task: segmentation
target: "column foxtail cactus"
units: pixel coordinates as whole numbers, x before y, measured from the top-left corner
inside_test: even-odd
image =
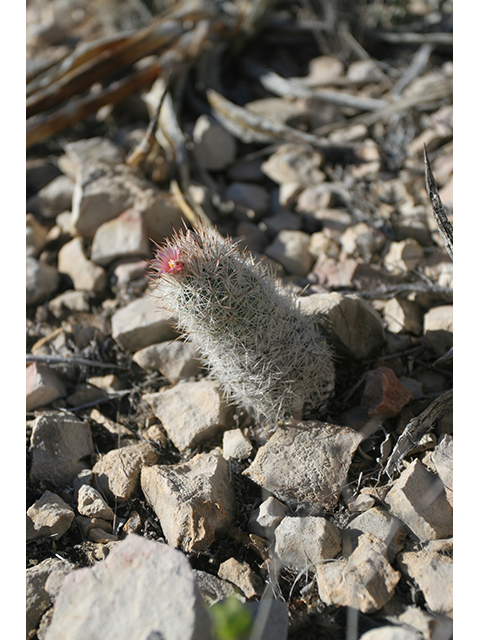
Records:
[[[150,263],[151,275],[161,307],[169,310],[175,317],[182,335],[195,345],[214,378],[220,383],[229,398],[257,417],[274,425],[277,421],[301,417],[303,408],[320,409],[331,394],[334,386],[334,369],[331,350],[316,323],[299,309],[293,294],[283,290],[267,265],[255,261],[249,252],[240,251],[236,245],[213,228],[204,227],[197,230],[174,234],[163,247],[157,247],[155,258]]]

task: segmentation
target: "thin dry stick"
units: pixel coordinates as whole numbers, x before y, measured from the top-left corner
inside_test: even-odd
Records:
[[[98,361],[72,356],[37,355],[31,354],[26,354],[26,362],[45,362],[51,364],[64,363],[81,365],[104,368],[115,368],[122,369],[120,365]]]
[[[433,175],[426,148],[424,144],[425,175],[427,192],[433,209],[433,213],[447,252],[453,263],[453,228],[448,218],[444,207],[438,192],[438,188]]]
[[[391,480],[394,470],[413,447],[417,446],[420,440],[433,426],[436,420],[440,418],[452,407],[453,401],[453,390],[449,390],[440,396],[433,402],[418,416],[410,420],[398,440],[393,450],[383,471]]]

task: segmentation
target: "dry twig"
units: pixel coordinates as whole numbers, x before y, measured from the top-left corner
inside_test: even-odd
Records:
[[[425,178],[427,191],[433,210],[434,216],[448,254],[453,262],[453,227],[448,218],[444,207],[438,192],[438,188],[433,175],[426,148],[424,144]]]
[[[407,455],[410,450],[418,444],[420,440],[433,426],[436,420],[440,418],[452,407],[453,401],[453,390],[449,390],[440,396],[433,402],[418,416],[410,420],[398,440],[393,450],[383,471],[391,479],[395,468],[397,468],[402,459]]]

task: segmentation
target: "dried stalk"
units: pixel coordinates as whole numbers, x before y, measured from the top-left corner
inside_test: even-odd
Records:
[[[422,437],[432,428],[436,420],[440,419],[453,405],[453,390],[449,390],[440,396],[433,402],[418,416],[410,420],[398,440],[393,450],[383,471],[392,480],[393,473],[401,461],[408,453],[412,449],[417,446]]]
[[[72,364],[104,368],[113,368],[119,369],[124,368],[115,364],[98,361],[72,356],[37,355],[31,354],[26,354],[26,362],[44,362],[50,364],[56,364],[63,363]]]
[[[312,146],[326,153],[331,152],[351,152],[355,147],[350,144],[337,144],[315,135],[302,132],[286,125],[280,124],[263,116],[251,112],[244,108],[234,104],[212,89],[207,89],[207,98],[219,122],[232,134],[244,142],[249,143],[253,142],[260,143],[287,142]]]
[[[444,99],[452,97],[453,87],[452,83],[446,79],[444,82],[439,82],[435,87],[420,95],[413,95],[399,99],[385,107],[379,109],[372,112],[355,116],[345,121],[329,123],[315,130],[315,135],[326,135],[333,131],[359,124],[370,126],[377,122],[389,119],[392,115],[400,113],[427,103],[438,102]]]
[[[367,111],[376,110],[388,106],[388,101],[380,99],[366,98],[337,91],[320,89],[313,89],[306,85],[299,79],[287,79],[282,77],[273,71],[269,71],[258,65],[253,65],[249,63],[249,71],[255,75],[266,89],[277,95],[282,96],[298,98],[314,98],[321,101],[329,103],[352,108],[362,111]]]
[[[448,218],[438,192],[438,188],[435,181],[427,153],[426,147],[424,144],[424,156],[425,170],[426,188],[432,207],[434,216],[448,254],[453,262],[453,227]]]
[[[97,112],[99,108],[107,104],[115,104],[122,101],[129,96],[151,84],[159,74],[160,69],[158,64],[154,64],[144,69],[135,73],[120,81],[113,83],[108,87],[96,93],[71,101],[64,107],[45,114],[39,114],[27,120],[26,143],[27,148],[46,139],[83,120],[87,117]]]
[[[111,47],[66,74],[61,78],[39,93],[32,96],[27,102],[27,118],[39,113],[56,107],[65,101],[89,88],[96,82],[103,79],[113,72],[117,73],[121,70],[131,65],[147,55],[158,52],[164,47],[170,44],[184,32],[183,27],[175,22],[168,21],[151,25],[146,29],[136,33],[124,42],[116,43]]]

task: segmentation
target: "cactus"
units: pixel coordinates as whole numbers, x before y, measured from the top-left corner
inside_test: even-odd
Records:
[[[202,227],[196,231],[176,232],[163,248],[157,245],[155,257],[150,263],[150,275],[162,307],[168,309],[177,320],[179,331],[195,345],[211,373],[223,387],[227,397],[260,419],[274,425],[280,420],[302,417],[302,409],[320,409],[334,390],[334,370],[332,352],[316,323],[300,310],[293,294],[282,289],[269,267],[262,262],[258,263],[249,252],[239,250],[236,244],[211,227]]]

